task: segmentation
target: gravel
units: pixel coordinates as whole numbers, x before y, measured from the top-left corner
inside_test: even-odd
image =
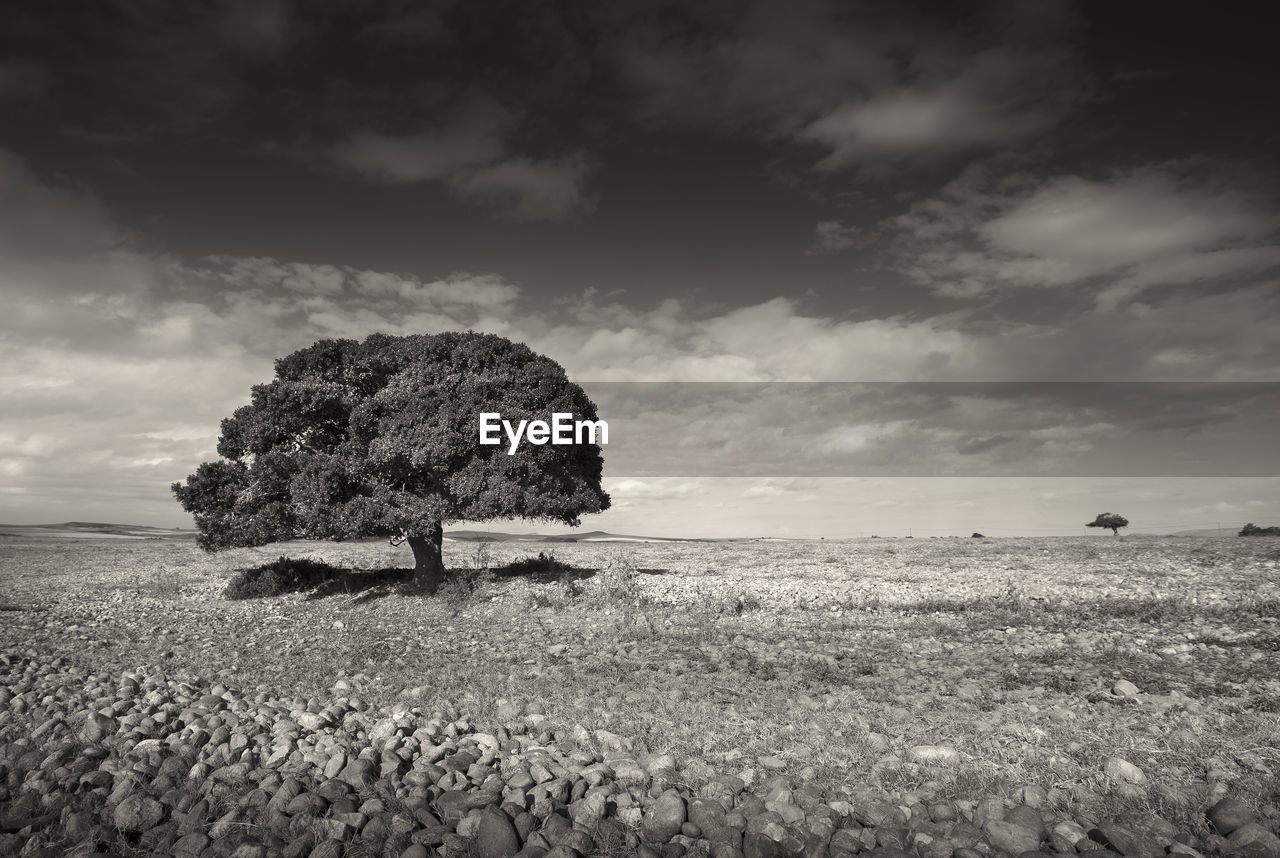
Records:
[[[750,788],[732,774],[684,783],[673,759],[608,731],[548,731],[530,727],[528,715],[483,730],[455,709],[429,712],[403,705],[377,710],[340,693],[325,704],[236,689],[195,676],[171,675],[159,664],[121,673],[91,672],[29,650],[0,653],[0,732],[5,742],[0,767],[0,854],[58,855],[73,847],[102,853],[207,856],[582,856],[597,854],[749,856],[870,855],[950,858],[954,856],[1107,850],[1131,858],[1167,853],[1280,856],[1280,839],[1243,804],[1227,797],[1206,811],[1220,842],[1206,842],[1156,823],[1143,830],[1106,822],[1086,826],[1046,809],[1036,787],[1023,791],[1022,802],[992,797],[965,807],[865,786],[833,794],[785,775],[775,774]],[[912,753],[945,762],[947,748],[916,747]],[[611,758],[634,770],[625,783],[617,779]]]

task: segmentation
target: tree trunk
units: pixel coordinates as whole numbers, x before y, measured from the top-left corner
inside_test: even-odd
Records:
[[[413,553],[415,562],[414,579],[430,594],[435,594],[444,579],[445,569],[442,558],[442,543],[443,531],[441,523],[435,523],[429,526],[426,536],[410,536],[407,541]]]
[[[1118,527],[1113,527],[1113,535],[1118,536]]]

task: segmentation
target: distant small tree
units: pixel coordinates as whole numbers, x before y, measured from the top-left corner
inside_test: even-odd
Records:
[[[1129,526],[1129,521],[1121,515],[1105,512],[1098,515],[1094,521],[1086,524],[1087,527],[1092,527],[1107,528],[1112,530],[1114,535],[1118,535],[1118,529]]]
[[[252,387],[252,400],[222,422],[218,461],[205,463],[172,490],[183,508],[194,515],[201,547],[209,551],[260,545],[297,538],[343,540],[378,537],[407,542],[415,559],[415,577],[432,593],[443,579],[442,526],[451,522],[521,518],[579,525],[579,515],[607,510],[611,501],[601,487],[603,459],[597,443],[524,445],[512,456],[503,445],[479,445],[479,413],[495,412],[514,423],[523,419],[549,421],[553,413],[569,413],[579,420],[597,421],[596,407],[559,364],[521,345],[494,335],[452,332],[401,337],[376,334],[364,340],[322,340],[275,362],[275,380]]]

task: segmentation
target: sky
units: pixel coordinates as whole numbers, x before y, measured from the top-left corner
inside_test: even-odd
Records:
[[[669,536],[1079,535],[1098,512],[1123,512],[1138,531],[1280,523],[1280,474],[1271,431],[1280,379],[1280,114],[1272,108],[1276,11],[1252,2],[1201,6],[1146,2],[499,2],[107,2],[90,14],[58,4],[9,4],[0,23],[0,522],[91,520],[191,527],[167,487],[214,457],[219,424],[272,374],[273,360],[322,338],[476,330],[507,336],[559,361],[614,420],[604,474],[614,505],[583,528]]]

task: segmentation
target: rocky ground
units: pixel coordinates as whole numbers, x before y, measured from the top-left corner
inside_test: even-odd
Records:
[[[219,596],[232,571],[288,552],[366,570],[407,562],[383,545],[292,545],[213,556],[164,541],[8,540],[0,545],[0,577],[5,589],[0,641],[0,855],[552,855],[878,856],[940,858],[1092,851],[1127,856],[1280,855],[1280,578],[1274,541],[1127,538],[1065,540],[867,540],[848,542],[556,546],[558,558],[599,573],[585,579],[472,579],[434,599],[384,588],[231,602]],[[532,552],[516,543],[487,551],[451,544],[450,562],[495,566]]]

